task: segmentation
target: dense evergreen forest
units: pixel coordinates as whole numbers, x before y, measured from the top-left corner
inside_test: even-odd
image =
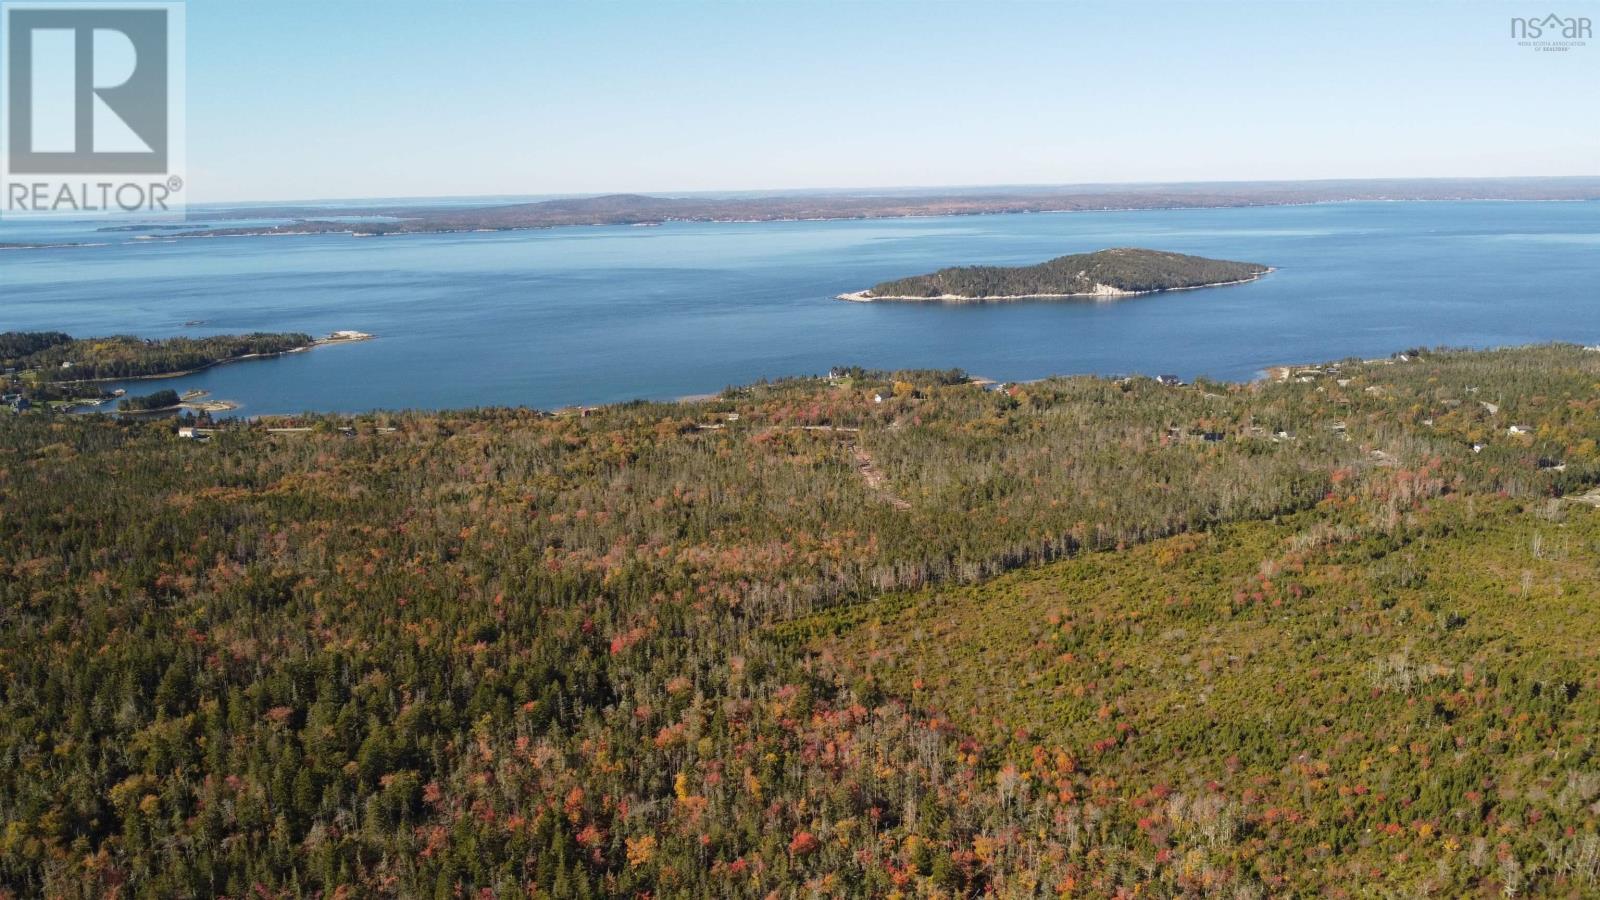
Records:
[[[201,441],[176,437],[172,423],[0,413],[0,887],[14,896],[1018,896],[1586,896],[1600,889],[1600,675],[1595,614],[1600,592],[1600,353],[1552,346],[1321,366],[1250,385],[1069,378],[992,389],[944,372],[863,373],[753,385],[698,404],[627,404],[570,416],[515,409],[305,419],[303,433],[234,422]]]
[[[879,283],[861,295],[861,299],[928,299],[949,298],[972,299],[1036,296],[1141,293],[1231,283],[1257,278],[1269,271],[1268,267],[1252,263],[1233,262],[1139,248],[1116,248],[1089,253],[1062,256],[1037,265],[1019,267],[975,266],[947,268],[928,274]]]
[[[312,346],[312,336],[299,333],[259,333],[192,338],[143,339],[130,336],[118,336],[78,339],[61,332],[0,332],[0,370],[15,370],[10,377],[24,387],[59,382],[144,377],[187,372],[242,357],[282,353]]]
[[[144,395],[131,396],[119,401],[118,408],[123,411],[136,412],[141,412],[170,409],[178,406],[181,400],[180,396],[176,391],[169,389],[164,389]]]

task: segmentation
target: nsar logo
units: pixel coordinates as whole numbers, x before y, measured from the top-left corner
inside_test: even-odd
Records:
[[[1586,46],[1586,41],[1592,38],[1592,21],[1586,17],[1564,17],[1553,13],[1542,18],[1530,17],[1513,17],[1510,21],[1510,36],[1524,46],[1543,51],[1565,51],[1578,47]]]

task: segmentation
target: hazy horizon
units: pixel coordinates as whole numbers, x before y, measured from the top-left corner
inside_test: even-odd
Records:
[[[1557,181],[1600,181],[1600,173],[1588,174],[1451,176],[1377,176],[1354,178],[1335,177],[1295,179],[1201,179],[1181,181],[1130,181],[1034,183],[890,184],[854,187],[832,186],[804,187],[732,187],[686,190],[659,189],[574,191],[537,193],[504,192],[471,194],[434,194],[327,197],[242,198],[204,201],[189,205],[193,208],[259,205],[285,206],[326,203],[395,203],[407,201],[432,202],[450,200],[527,202],[627,195],[662,197],[771,197],[789,195],[937,194],[944,191],[953,194],[1014,190],[1061,191],[1076,189],[1125,189],[1135,192],[1163,188],[1187,188],[1210,186],[1317,185],[1375,183]],[[1525,202],[1573,202],[1565,200],[1535,201]]]
[[[1524,3],[1311,4],[1250,2],[847,4],[486,4],[470,7],[403,0],[388,4],[193,4],[187,9],[189,201],[234,203],[389,198],[855,190],[989,186],[1535,177],[1555,172],[1600,176],[1600,119],[1570,102],[1578,87],[1600,77],[1600,47],[1541,54],[1509,37],[1509,17],[1550,11]]]

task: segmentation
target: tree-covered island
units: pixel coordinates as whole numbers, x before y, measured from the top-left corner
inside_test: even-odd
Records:
[[[1119,248],[1062,256],[1037,265],[1017,267],[987,266],[948,267],[929,274],[882,282],[865,291],[838,295],[838,299],[862,302],[882,300],[932,300],[961,302],[1043,298],[1089,297],[1107,298],[1240,283],[1257,279],[1273,270],[1261,264],[1223,260],[1138,248]]]

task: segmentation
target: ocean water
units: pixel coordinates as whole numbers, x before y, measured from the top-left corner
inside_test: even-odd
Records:
[[[239,415],[494,405],[561,406],[692,395],[768,377],[820,373],[841,363],[880,368],[953,367],[1005,381],[1064,373],[1165,373],[1244,381],[1273,364],[1387,354],[1416,345],[1482,347],[1548,341],[1600,342],[1600,203],[1446,203],[1352,203],[1269,208],[1068,213],[871,220],[565,228],[535,231],[356,238],[340,235],[139,240],[62,224],[0,226],[0,241],[90,240],[98,246],[0,251],[0,330],[64,330],[80,337],[125,332],[149,337],[255,331],[367,331],[377,340],[232,365],[158,383],[240,403]],[[1029,264],[1062,254],[1136,246],[1269,264],[1278,271],[1253,284],[1104,301],[1059,301],[972,305],[846,303],[831,298],[876,282],[956,264]],[[137,394],[156,382],[122,384]]]

